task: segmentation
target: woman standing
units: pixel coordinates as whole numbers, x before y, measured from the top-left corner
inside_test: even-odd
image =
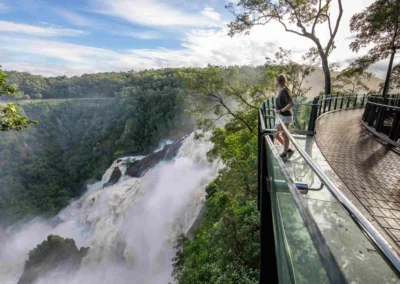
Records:
[[[289,127],[289,124],[293,122],[293,115],[291,110],[294,105],[292,97],[290,96],[290,92],[286,85],[287,81],[285,75],[279,75],[276,79],[276,84],[279,89],[276,100],[276,109],[273,111],[276,113],[277,117],[275,121],[275,128],[277,131],[274,135],[275,139],[279,141],[284,147],[283,152],[280,156],[283,158],[290,158],[295,152],[289,148],[289,138],[283,130],[281,123],[284,123],[287,128]]]

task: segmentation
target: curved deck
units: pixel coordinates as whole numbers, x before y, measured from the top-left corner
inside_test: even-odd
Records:
[[[381,142],[361,126],[361,117],[364,110],[348,110],[325,115],[318,120],[315,139],[321,151],[330,165],[341,179],[346,186],[363,205],[385,231],[397,245],[397,252],[400,248],[400,154],[391,147]]]

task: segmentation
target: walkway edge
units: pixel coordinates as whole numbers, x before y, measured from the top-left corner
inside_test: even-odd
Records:
[[[390,139],[386,136],[378,132],[374,129],[366,124],[362,119],[361,121],[362,125],[370,132],[374,135],[385,141],[390,144],[396,147],[400,147],[400,143],[398,143]]]

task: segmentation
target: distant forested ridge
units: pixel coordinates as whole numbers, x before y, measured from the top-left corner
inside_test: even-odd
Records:
[[[26,72],[6,71],[8,78],[8,83],[17,85],[21,93],[15,98],[22,99],[48,99],[71,98],[116,98],[121,96],[121,92],[124,87],[136,86],[140,86],[145,89],[150,88],[154,89],[157,88],[161,89],[167,85],[176,87],[179,82],[176,77],[176,73],[178,69],[164,69],[160,70],[149,70],[138,72],[115,72],[91,74],[85,74],[81,76],[67,77],[68,76],[46,77],[39,75],[34,75]]]
[[[98,180],[116,157],[125,155],[150,153],[157,146],[161,139],[175,139],[193,130],[193,124],[188,116],[183,113],[184,106],[180,97],[182,90],[180,81],[174,68],[155,71],[147,71],[135,73],[105,73],[69,78],[63,77],[49,78],[16,72],[9,72],[9,83],[17,83],[19,88],[27,94],[41,93],[43,98],[55,98],[59,99],[19,101],[19,105],[28,117],[39,121],[39,125],[26,131],[1,133],[0,144],[0,225],[8,225],[25,217],[54,214],[67,205],[70,200],[79,196],[84,190],[87,182],[94,179]],[[93,99],[78,99],[88,97]]]

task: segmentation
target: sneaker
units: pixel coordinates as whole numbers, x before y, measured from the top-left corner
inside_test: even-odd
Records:
[[[286,153],[282,153],[281,155],[280,153],[280,157],[283,159],[287,159],[288,158],[288,154]]]
[[[287,154],[286,154],[288,158],[291,158],[294,154],[295,151],[291,150],[293,149],[288,149]]]

